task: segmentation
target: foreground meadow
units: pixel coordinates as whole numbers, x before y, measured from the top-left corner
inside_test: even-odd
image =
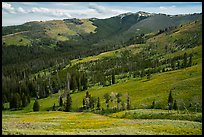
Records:
[[[69,112],[51,111],[37,112],[19,113],[8,111],[4,111],[2,117],[2,135],[13,134],[35,134],[33,135],[47,134],[51,135],[56,134],[68,134],[66,135],[75,134],[88,134],[92,135],[95,134],[99,135],[114,134],[128,134],[141,135],[139,134],[146,135],[161,135],[163,134],[170,135],[172,134],[177,135],[181,134],[186,135],[197,135],[202,134],[202,123],[198,122],[182,120],[156,119],[131,119],[115,118],[96,114],[85,112]]]

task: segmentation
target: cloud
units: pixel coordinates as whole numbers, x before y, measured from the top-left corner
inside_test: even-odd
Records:
[[[15,9],[14,8],[11,4],[4,2],[2,2],[2,9],[9,13],[13,13],[11,14],[15,13]]]
[[[88,8],[94,10],[101,16],[108,17],[124,13],[129,12],[131,12],[129,10],[125,10],[111,7],[111,8],[107,6],[106,7],[104,6],[99,5],[94,3],[90,3],[88,6]]]
[[[105,13],[110,10],[102,6],[98,5],[94,3],[90,3],[88,7],[88,8],[93,9],[99,13]]]
[[[160,6],[159,8],[162,10],[171,10],[176,8],[176,6],[172,5],[174,6]]]
[[[29,13],[21,7],[19,7],[19,8],[15,10],[19,13]]]
[[[40,7],[41,8],[35,7],[31,9],[30,13],[41,13],[45,14],[49,16],[60,17],[66,17],[71,18],[72,16],[67,12],[65,11],[67,10],[59,9],[51,9]]]

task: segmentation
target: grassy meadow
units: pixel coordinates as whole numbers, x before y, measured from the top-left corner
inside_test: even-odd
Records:
[[[73,134],[75,135],[79,134],[88,135],[98,135],[115,134],[119,135],[121,134],[126,135],[124,134],[135,135],[164,135],[162,134],[171,135],[171,134],[178,135],[186,134],[193,135],[198,135],[202,134],[202,123],[198,122],[188,121],[160,119],[129,119],[113,118],[97,114],[90,113],[84,112],[68,112],[51,111],[47,112],[39,112],[17,113],[9,113],[4,112],[2,119],[2,134],[6,135],[10,134],[21,135],[29,134],[34,135],[38,135],[42,134],[46,135],[55,135],[53,134],[62,135],[64,134],[69,135]]]

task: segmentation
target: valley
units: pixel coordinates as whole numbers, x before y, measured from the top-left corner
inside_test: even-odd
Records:
[[[179,15],[156,14],[141,11],[134,13],[126,13],[103,19],[94,18],[84,19],[70,19],[28,22],[20,25],[2,27],[2,135],[9,135],[108,135],[202,135],[202,13]]]

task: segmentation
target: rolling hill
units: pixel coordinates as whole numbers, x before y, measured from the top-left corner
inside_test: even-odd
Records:
[[[54,20],[42,22],[29,22],[21,25],[2,27],[2,121],[2,134],[201,134],[202,128],[202,14],[177,15],[173,16],[162,14],[152,14],[140,11],[136,13],[127,13],[105,19],[99,19],[95,18],[87,19],[75,19]],[[70,112],[64,112],[67,101],[67,92],[70,92],[72,103]],[[168,100],[171,92],[172,98],[172,102],[174,110],[169,111]],[[39,104],[39,112],[33,112],[33,107],[36,100]],[[61,97],[64,105],[60,106],[59,103]],[[129,98],[130,106],[128,109],[128,99]]]

